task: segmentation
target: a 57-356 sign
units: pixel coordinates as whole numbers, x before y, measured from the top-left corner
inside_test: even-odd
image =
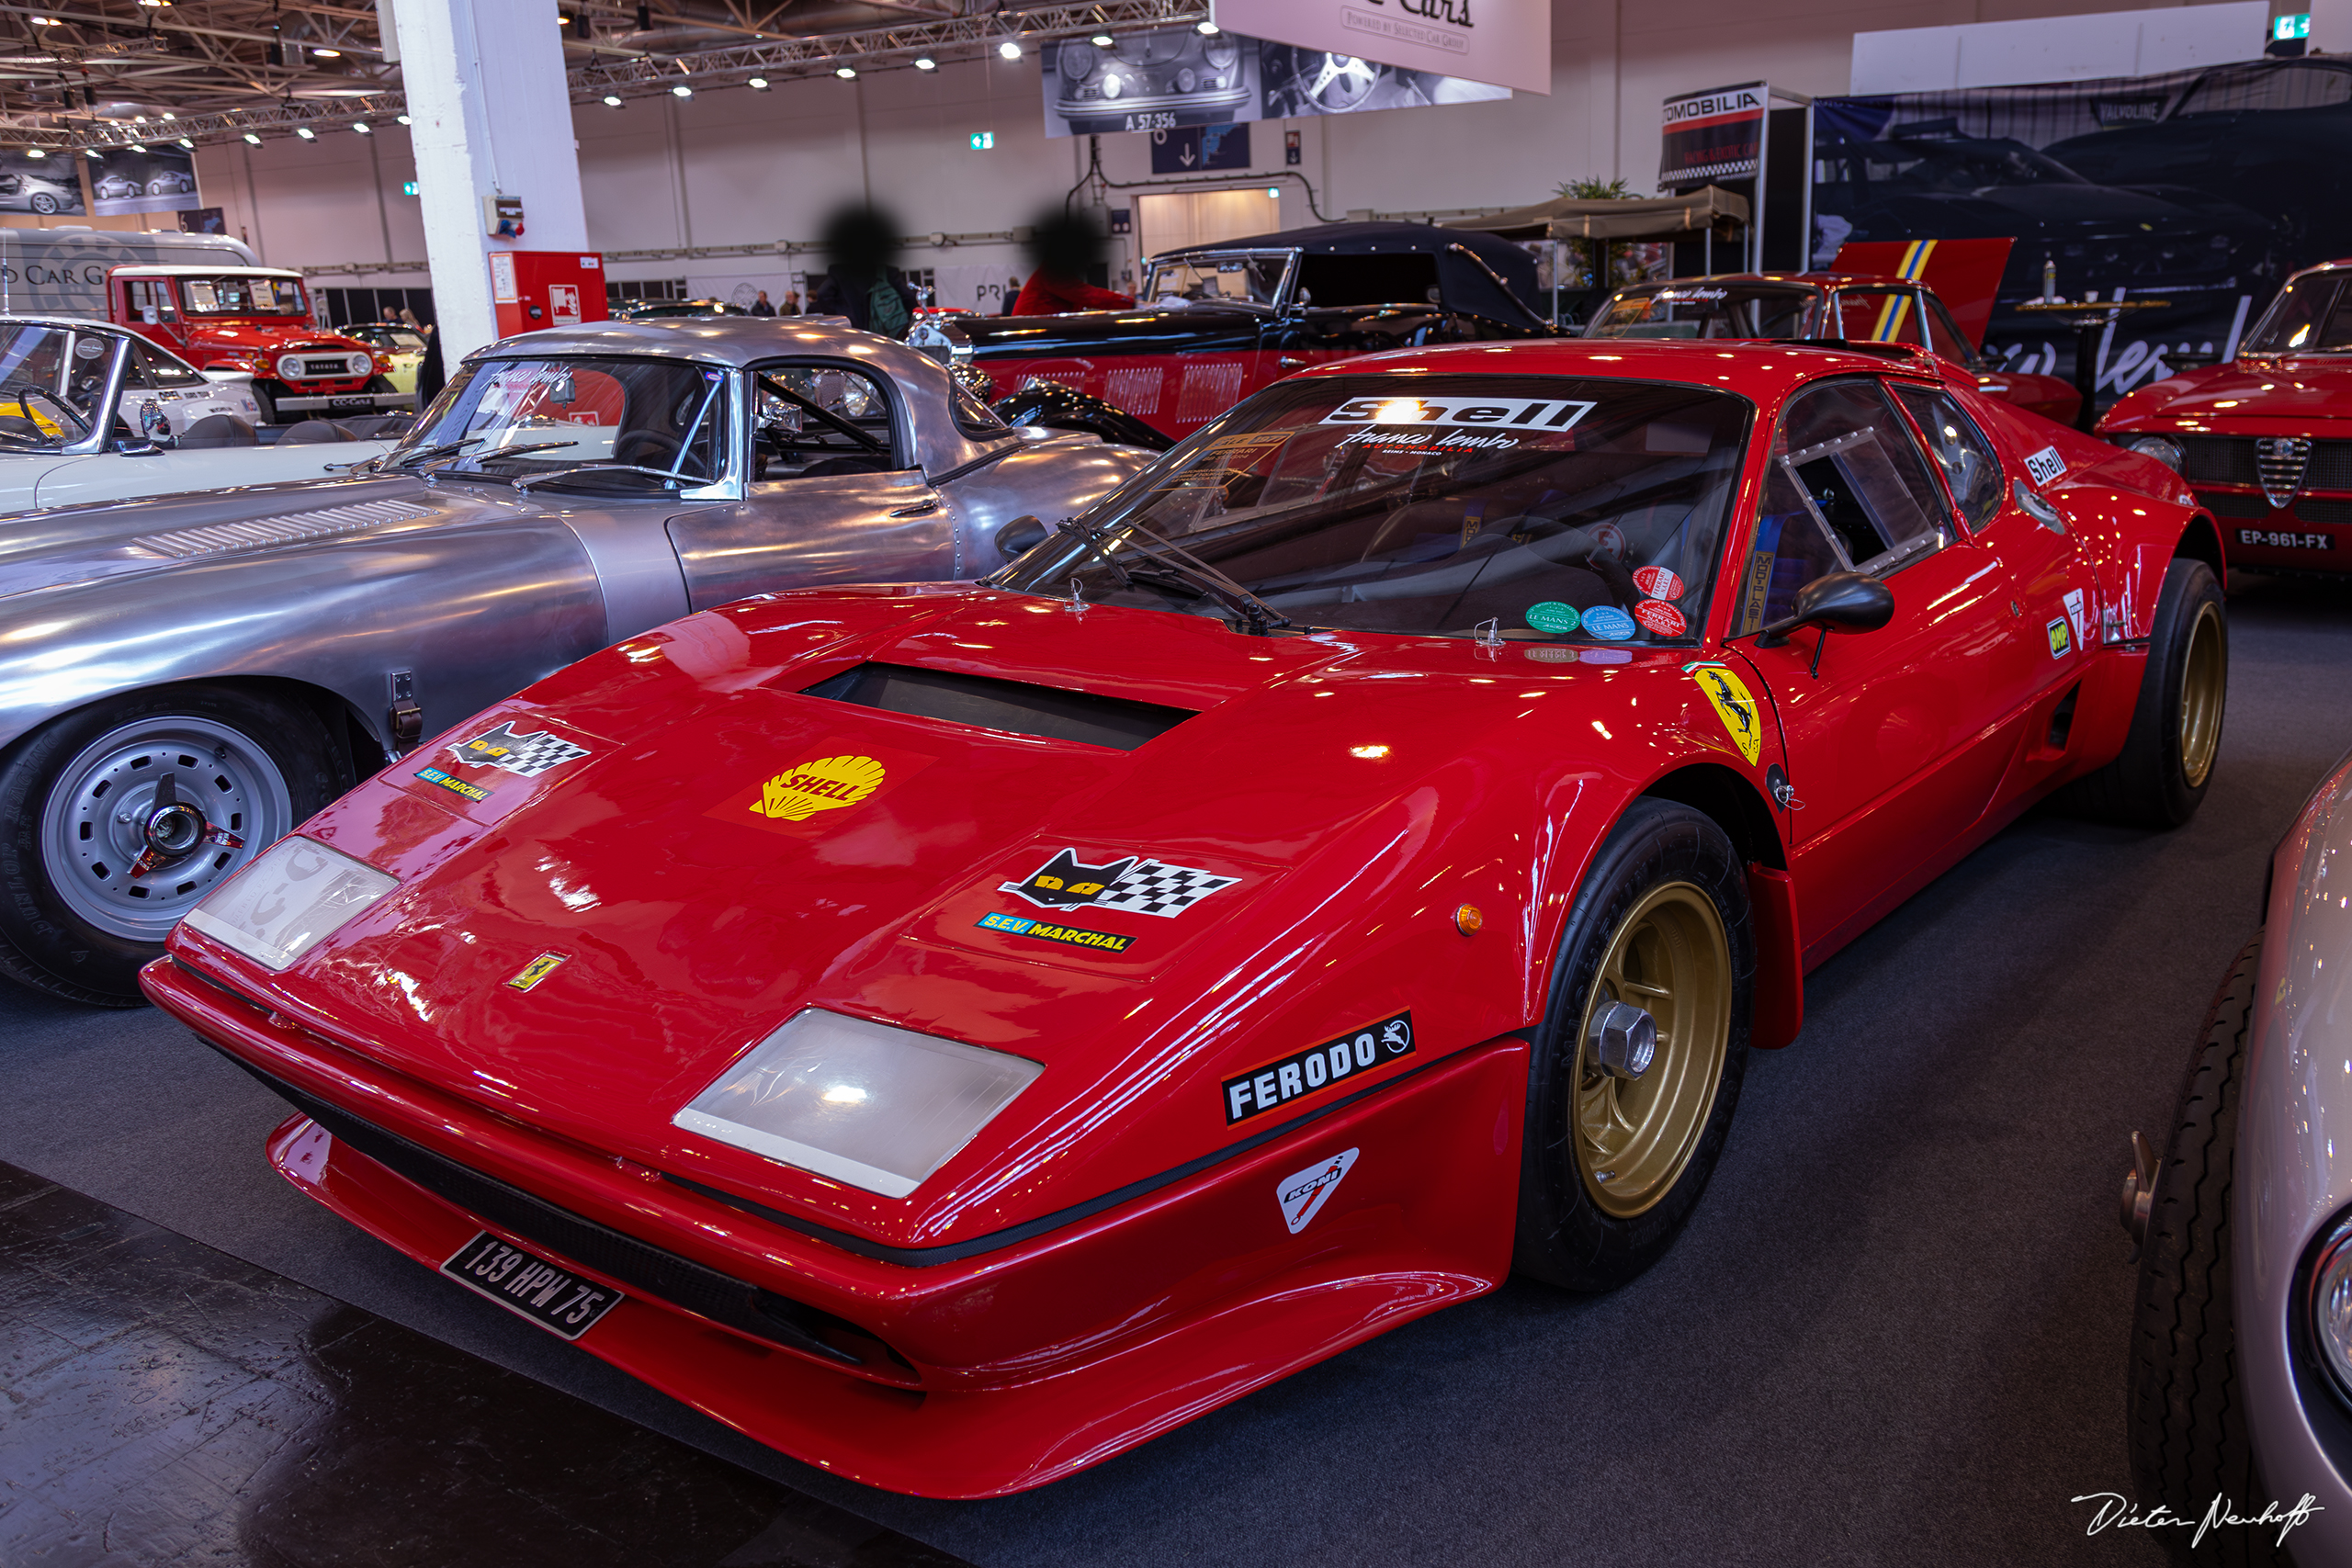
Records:
[[[1549,0],[1211,0],[1214,21],[1227,30],[1392,66],[1548,95],[1552,85]]]

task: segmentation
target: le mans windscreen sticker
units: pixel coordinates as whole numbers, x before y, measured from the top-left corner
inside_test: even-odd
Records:
[[[1384,1063],[1414,1054],[1414,1035],[1408,1010],[1342,1036],[1300,1051],[1223,1081],[1223,1110],[1228,1127],[1276,1109],[1295,1100],[1343,1083]]]
[[[935,758],[861,741],[835,738],[806,748],[704,812],[711,818],[787,836],[799,837],[831,829],[934,761]]]
[[[1745,760],[1752,766],[1758,762],[1761,742],[1760,713],[1753,696],[1736,673],[1725,667],[1704,663],[1688,671],[1707,697]]]
[[[1289,1234],[1297,1235],[1316,1217],[1358,1159],[1360,1149],[1351,1148],[1283,1178],[1277,1187],[1277,1197]]]

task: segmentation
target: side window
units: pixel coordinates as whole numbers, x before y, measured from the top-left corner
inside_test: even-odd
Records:
[[[140,373],[141,384],[153,387],[176,389],[203,386],[205,378],[193,369],[143,340],[133,340],[134,368]]]
[[[1742,574],[1740,634],[1791,613],[1798,589],[1826,572],[1851,570],[1883,576],[1950,540],[1949,510],[1901,416],[1875,380],[1832,381],[1804,389],[1791,400],[1774,436],[1771,463],[1754,539]]]
[[[1934,295],[1922,293],[1921,305],[1926,312],[1931,350],[1943,357],[1970,369],[1980,369],[1982,362],[1974,348],[1959,330],[1943,302]]]
[[[2004,500],[2004,477],[2000,463],[1991,442],[1948,392],[1922,386],[1899,385],[1896,393],[1926,437],[1928,450],[1941,469],[1959,511],[1973,530],[1981,532],[1998,513]]]
[[[146,324],[157,324],[176,320],[169,282],[135,279],[126,283],[130,319]]]
[[[1846,288],[1836,295],[1836,336],[1849,342],[1894,342],[1926,347],[1915,290],[1903,288]]]
[[[899,452],[889,394],[870,373],[844,366],[829,364],[778,366],[752,373],[753,480],[775,481],[800,478],[885,472],[909,466]]]

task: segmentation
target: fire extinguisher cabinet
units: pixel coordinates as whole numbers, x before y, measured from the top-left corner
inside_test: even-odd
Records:
[[[554,326],[568,326],[609,319],[601,254],[571,252],[499,251],[489,254],[498,333],[503,337]]]

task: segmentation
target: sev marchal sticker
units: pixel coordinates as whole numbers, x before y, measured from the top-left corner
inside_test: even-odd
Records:
[[[1352,1147],[1283,1179],[1276,1192],[1289,1233],[1295,1235],[1317,1215],[1358,1158],[1361,1150]]]
[[[1169,918],[1182,914],[1193,903],[1236,883],[1240,879],[1131,855],[1096,865],[1080,862],[1074,850],[1065,848],[1021,881],[1001,883],[998,888],[1044,908],[1096,908]]]
[[[2038,485],[2046,485],[2064,475],[2066,470],[2065,461],[2053,446],[2049,446],[2025,457],[2027,469]]]
[[[1758,762],[1761,741],[1760,720],[1757,704],[1747,687],[1732,671],[1719,665],[1706,664],[1692,669],[1688,672],[1708,698],[1745,760],[1752,766]]]
[[[518,735],[512,720],[502,723],[495,728],[447,748],[461,762],[492,767],[526,778],[535,778],[560,765],[591,754],[588,749],[571,743],[544,729]]]
[[[1229,1126],[1273,1110],[1292,1100],[1338,1084],[1381,1063],[1408,1055],[1415,1051],[1410,1012],[1406,1011],[1224,1080],[1222,1086],[1224,1116]]]
[[[928,765],[933,758],[891,749],[835,740],[712,807],[704,814],[715,818],[794,836],[829,826],[838,813],[860,807]]]
[[[1035,919],[1027,917],[994,912],[990,912],[976,922],[978,928],[1062,944],[1123,953],[1136,940],[1128,935],[1103,932]]]
[[[441,787],[469,800],[477,802],[487,800],[493,791],[452,776],[439,768],[428,766],[413,775],[419,780]]]
[[[507,987],[525,992],[532,990],[569,959],[567,954],[550,952],[538,954],[514,975],[503,983]]]

